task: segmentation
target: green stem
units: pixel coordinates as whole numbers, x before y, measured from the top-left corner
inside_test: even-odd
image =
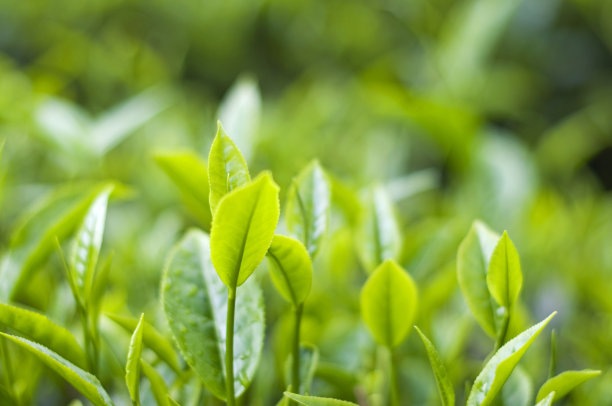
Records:
[[[399,392],[397,371],[397,367],[393,350],[389,345],[388,350],[389,354],[390,376],[390,406],[400,406],[399,397],[400,399]]]
[[[229,406],[235,406],[236,404],[234,386],[234,379],[233,360],[234,356],[233,352],[234,336],[234,319],[236,299],[236,287],[230,287],[228,294],[228,305],[226,329],[226,352],[225,356],[226,382],[226,404]]]
[[[300,340],[300,331],[301,319],[303,311],[303,302],[295,308],[295,325],[293,345],[293,352],[292,375],[292,390],[296,393],[300,393],[300,348],[299,344]]]
[[[510,320],[510,311],[508,308],[508,314],[504,317],[503,321],[502,328],[499,335],[498,336],[496,341],[494,353],[498,351],[506,342],[506,338],[509,326]]]
[[[9,351],[6,347],[5,339],[0,339],[0,355],[2,358],[4,370],[4,376],[9,394],[14,401],[16,398],[13,388],[14,377],[13,377]]]
[[[89,314],[85,308],[80,307],[80,315],[82,326],[85,343],[85,347],[89,365],[89,367],[94,375],[97,374],[97,355],[98,347],[95,339],[92,335],[90,327],[90,319]]]

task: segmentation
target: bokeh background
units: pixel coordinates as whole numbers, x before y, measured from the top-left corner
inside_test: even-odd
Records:
[[[243,151],[253,174],[269,168],[280,186],[282,203],[291,178],[315,157],[328,170],[336,189],[336,215],[324,252],[315,264],[315,290],[307,305],[305,337],[319,346],[325,363],[315,381],[318,394],[355,399],[355,378],[364,387],[377,378],[368,375],[371,341],[359,318],[358,293],[367,276],[359,262],[353,238],[350,196],[373,184],[384,184],[394,199],[403,236],[402,265],[415,277],[423,296],[419,320],[439,346],[458,390],[471,380],[489,349],[487,340],[464,306],[454,277],[456,249],[476,217],[498,231],[508,230],[520,253],[525,280],[522,298],[526,325],[558,309],[555,321],[560,368],[597,368],[603,375],[573,393],[566,404],[612,404],[612,149],[612,0],[380,0],[278,1],[56,0],[0,1],[0,138],[5,143],[0,164],[0,240],[4,255],[35,239],[62,207],[31,217],[49,196],[72,196],[100,180],[113,179],[125,186],[110,208],[103,252],[115,252],[104,311],[136,315],[145,310],[163,331],[166,323],[159,305],[159,283],[165,256],[184,230],[192,226],[208,228],[207,208],[187,203],[159,163],[163,154],[189,150],[205,159],[219,119]],[[264,276],[269,327],[260,372],[249,396],[250,404],[274,405],[282,389],[282,361],[272,350],[289,345],[282,341],[290,316]],[[17,301],[42,311],[68,326],[76,321],[57,253],[52,252],[35,270]],[[404,344],[401,379],[406,388],[405,399],[416,404],[436,404],[434,381],[415,334]],[[536,388],[546,378],[548,338],[543,338],[525,366]],[[63,404],[70,392],[43,373],[33,397]],[[105,383],[122,391],[109,366]],[[14,237],[21,224],[29,231]],[[127,344],[127,334],[115,332]]]

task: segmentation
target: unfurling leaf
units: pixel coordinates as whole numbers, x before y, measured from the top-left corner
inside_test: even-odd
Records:
[[[275,286],[284,299],[291,303],[296,307],[305,301],[310,291],[312,282],[312,266],[310,258],[303,244],[297,240],[292,238],[279,235],[275,235],[273,239],[267,254],[269,261],[271,278]]]
[[[139,389],[141,365],[140,361],[142,350],[143,327],[144,313],[142,313],[140,318],[131,338],[129,348],[127,359],[125,377],[127,387],[133,404],[140,405]]]
[[[497,244],[489,263],[486,279],[488,288],[491,294],[498,304],[509,310],[516,301],[521,290],[523,278],[518,253],[513,243],[505,231]]]

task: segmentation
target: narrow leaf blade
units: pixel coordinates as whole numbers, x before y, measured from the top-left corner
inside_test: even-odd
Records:
[[[131,399],[134,404],[140,404],[139,395],[139,388],[141,365],[140,360],[142,351],[143,326],[144,312],[140,318],[131,338],[128,354],[126,366],[125,380]]]
[[[141,366],[143,374],[146,376],[150,383],[151,390],[158,406],[170,406],[168,395],[168,388],[163,378],[155,368],[141,358]]]
[[[455,395],[453,385],[449,378],[444,365],[437,351],[429,339],[423,334],[419,328],[415,326],[416,329],[425,347],[430,363],[432,367],[441,399],[443,406],[455,406]]]
[[[267,254],[270,266],[270,275],[273,283],[284,299],[296,306],[304,302],[309,294],[312,283],[312,264],[308,253],[302,243],[295,239],[279,235],[275,235]]]
[[[331,398],[327,398],[301,395],[289,392],[284,392],[284,395],[290,399],[295,401],[302,405],[309,406],[357,406],[357,404],[350,402]]]

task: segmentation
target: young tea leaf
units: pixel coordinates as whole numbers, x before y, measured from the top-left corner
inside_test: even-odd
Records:
[[[386,260],[371,275],[363,287],[361,293],[361,310],[363,319],[378,343],[390,347],[395,347],[406,337],[415,317],[418,300],[417,287],[409,274],[405,271],[393,260]]]
[[[357,404],[350,402],[331,398],[327,398],[301,395],[289,392],[284,392],[284,395],[288,398],[297,402],[302,405],[309,406],[358,406]]]
[[[158,406],[170,406],[170,403],[168,399],[168,388],[163,378],[155,368],[141,358],[141,366],[143,374],[146,376],[150,383],[151,390]]]
[[[467,235],[460,244],[457,257],[457,272],[458,282],[470,310],[485,332],[492,337],[496,337],[496,330],[495,316],[496,306],[487,286],[487,269],[496,244],[500,238],[483,223],[479,221],[475,221]]]
[[[516,301],[521,290],[523,278],[518,253],[513,243],[505,231],[496,246],[490,260],[486,277],[488,289],[493,297],[499,305],[504,307],[509,310]]]
[[[553,402],[553,400],[555,396],[555,392],[553,391],[547,396],[536,404],[535,406],[551,406]]]
[[[250,182],[250,177],[248,168],[244,158],[239,150],[223,129],[219,121],[216,137],[213,141],[209,154],[208,165],[209,188],[210,186],[209,199],[210,207],[213,214],[216,212],[217,206],[224,195]]]
[[[3,333],[0,333],[1,336],[15,343],[20,347],[36,356],[41,361],[61,376],[96,406],[114,406],[113,402],[96,377],[85,371],[79,368],[54,352],[39,344],[23,338]]]
[[[221,399],[226,398],[224,357],[226,349],[225,337],[228,297],[228,290],[218,276],[211,262],[209,238],[205,233],[192,229],[174,248],[169,257],[162,280],[162,302],[171,330],[186,361],[195,371],[212,394]],[[235,392],[237,397],[244,392],[253,378],[262,351],[264,332],[264,315],[262,294],[255,279],[251,279],[241,287],[241,294],[237,296],[235,316],[236,336],[234,347]]]
[[[547,380],[542,386],[538,392],[536,399],[537,402],[541,401],[552,393],[556,393],[553,397],[553,401],[558,401],[566,395],[572,390],[584,382],[599,375],[602,371],[585,369],[586,370],[574,371],[565,371]]]
[[[263,259],[271,243],[279,216],[279,189],[269,173],[263,173],[251,183],[233,191],[224,197],[220,202],[213,220],[210,241],[212,261],[219,276],[225,285],[230,288],[235,288],[243,284]]]
[[[437,351],[429,339],[423,334],[419,328],[415,326],[415,328],[419,334],[424,345],[434,374],[442,403],[443,406],[455,406],[455,395],[453,385],[449,378],[444,365]]]
[[[37,313],[6,304],[0,303],[0,324],[6,326],[24,336],[28,339],[41,344],[81,368],[84,368],[87,363],[85,354],[75,338],[69,331],[53,322],[45,316]]]
[[[126,366],[125,380],[133,405],[140,405],[139,389],[141,365],[140,360],[142,352],[143,323],[144,317],[144,312],[140,318],[131,338],[128,354]]]
[[[314,257],[320,246],[322,238],[328,226],[331,201],[331,187],[325,173],[317,161],[314,161],[303,170],[294,180],[289,190],[287,199],[285,219],[287,228],[292,236],[304,243],[310,256]]]
[[[303,244],[297,240],[280,235],[275,235],[273,239],[267,254],[269,261],[271,278],[275,286],[284,299],[291,303],[296,307],[305,301],[310,291],[312,282],[312,266],[310,258]]]
[[[543,329],[550,321],[554,317],[555,313],[551,313],[546,319],[524,331],[501,347],[486,364],[476,379],[473,385],[468,398],[467,406],[485,406],[491,404],[512,372],[515,367],[531,344]]]

